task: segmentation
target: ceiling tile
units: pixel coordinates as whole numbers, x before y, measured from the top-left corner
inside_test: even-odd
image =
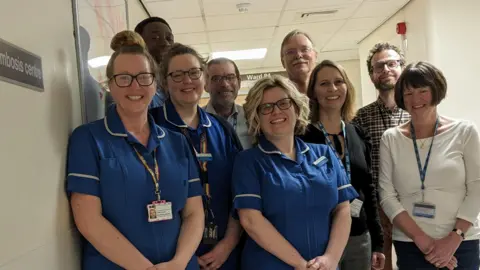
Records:
[[[210,16],[206,17],[207,25],[209,31],[221,30],[238,29],[254,28],[267,27],[272,27],[276,25],[279,17],[280,13],[261,13],[253,14],[245,13],[245,14],[222,16]]]
[[[299,24],[286,26],[282,26],[278,27],[275,35],[273,39],[273,44],[281,44],[285,36],[291,31],[295,29],[300,30],[309,34],[315,44],[316,47],[322,47],[328,40],[334,34],[338,31],[345,21],[331,21],[329,22],[323,22],[303,24]]]
[[[224,42],[248,40],[264,39],[273,37],[273,35],[275,28],[273,27],[267,27],[265,28],[255,28],[235,30],[219,31],[213,31],[209,32],[209,36],[210,42]]]
[[[165,19],[180,18],[197,17],[201,17],[200,7],[197,0],[185,0],[163,1],[160,2],[156,1],[147,1],[143,0],[147,8],[151,14],[156,14],[153,16],[158,16]],[[170,23],[170,19],[166,21]]]
[[[268,48],[270,43],[270,39],[265,39],[263,40],[241,41],[231,42],[211,43],[212,50],[215,51],[225,51],[240,50],[244,50],[262,48]]]
[[[356,42],[352,41],[348,42],[349,41],[339,42],[336,41],[328,43],[328,45],[323,48],[322,51],[334,51],[349,50],[353,50],[358,49],[358,45]]]
[[[241,60],[235,61],[241,72],[246,69],[250,69],[262,67],[263,59],[260,59],[256,60]]]
[[[203,21],[201,17],[196,17],[194,18],[170,19],[168,21],[168,22],[171,27],[174,34],[181,34],[188,33],[203,32],[205,31],[205,27]]]
[[[282,66],[280,55],[280,44],[277,45],[279,46],[271,46],[268,51],[266,56],[264,59],[263,65],[266,66],[271,67]]]
[[[342,27],[342,31],[351,31],[366,30],[371,31],[373,30],[383,22],[386,18],[380,17],[375,17],[373,18],[363,18],[349,19],[346,24]]]
[[[357,6],[364,0],[324,0],[320,1],[310,0],[294,0],[296,1],[289,0],[285,10],[313,9],[311,8],[329,9],[339,5],[350,5]]]
[[[380,15],[391,15],[408,2],[410,0],[386,0],[380,1],[367,1],[361,4],[360,8],[356,12],[353,16],[353,18],[373,17],[377,17]]]
[[[355,12],[357,5],[338,5],[331,8],[339,11],[335,13],[331,14],[320,14],[316,15],[314,14],[307,16],[302,17],[302,14],[312,12],[321,11],[325,9],[306,9],[287,11],[284,13],[280,21],[280,25],[286,25],[302,23],[308,23],[330,21],[346,19],[352,16]]]
[[[179,34],[175,34],[175,42],[177,42],[185,44],[199,44],[208,43],[207,35],[206,32],[200,32],[198,33],[193,33]]]
[[[232,15],[241,14],[236,5],[242,1],[223,1],[215,0],[213,1],[204,1],[203,5],[206,16],[219,15]],[[274,1],[268,0],[264,0],[260,1],[256,0],[257,1],[252,1],[250,6],[248,6],[248,14],[257,13],[281,13],[283,6],[283,1],[276,0]],[[243,2],[248,2],[247,0]]]
[[[209,55],[210,53],[210,48],[208,44],[190,44],[190,46],[194,48],[198,53],[203,54]]]

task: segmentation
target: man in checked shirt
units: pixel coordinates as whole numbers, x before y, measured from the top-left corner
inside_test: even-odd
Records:
[[[367,61],[367,65],[370,77],[372,82],[375,86],[379,93],[377,100],[358,110],[357,115],[352,121],[360,126],[371,136],[372,144],[372,168],[373,180],[378,190],[379,151],[380,140],[385,130],[408,121],[411,118],[407,112],[397,107],[394,98],[394,87],[405,65],[405,60],[403,54],[399,48],[388,43],[377,43],[370,51]],[[392,225],[380,206],[379,209],[381,222],[384,232],[384,253],[386,257],[384,270],[392,270]]]

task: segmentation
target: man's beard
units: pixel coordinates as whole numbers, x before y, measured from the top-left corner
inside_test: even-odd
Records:
[[[395,84],[389,83],[383,83],[379,81],[374,84],[375,88],[382,92],[387,92],[393,90],[395,86]]]

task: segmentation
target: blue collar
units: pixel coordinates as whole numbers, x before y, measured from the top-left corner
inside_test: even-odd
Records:
[[[164,107],[163,105],[163,111],[165,118],[166,121],[175,126],[181,128],[188,128],[188,125],[184,123],[184,122],[179,115],[176,110],[175,107],[170,99],[166,99]],[[204,110],[197,106],[197,108],[199,116],[199,126],[207,127],[207,128],[212,126],[212,124],[210,118],[206,112]]]
[[[263,153],[267,154],[272,155],[276,154],[286,158],[284,154],[280,151],[278,149],[275,145],[268,140],[267,140],[265,136],[261,135],[259,138],[258,147]],[[303,160],[302,156],[304,156],[310,149],[308,145],[300,139],[296,137],[295,138],[295,147],[297,154],[297,159],[299,164]]]
[[[105,128],[110,135],[118,137],[122,137],[127,138],[128,141],[133,142],[138,142],[132,135],[127,132],[123,123],[120,118],[116,109],[117,105],[114,104],[109,108],[105,117],[104,118],[104,122]],[[160,139],[164,138],[166,134],[162,128],[155,124],[153,118],[148,114],[148,120],[150,127],[150,131],[151,133],[149,141],[149,148],[150,148],[152,141],[158,146]]]

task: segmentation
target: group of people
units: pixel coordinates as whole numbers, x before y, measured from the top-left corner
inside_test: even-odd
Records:
[[[67,188],[76,226],[84,238],[82,269],[173,270],[177,269],[312,270],[392,270],[392,238],[399,269],[479,269],[479,246],[480,230],[477,220],[480,209],[480,142],[477,130],[471,122],[438,115],[437,107],[447,94],[446,80],[439,69],[427,62],[419,62],[406,65],[402,52],[390,43],[379,43],[372,48],[367,63],[371,80],[380,93],[377,100],[355,112],[355,90],[345,70],[336,62],[325,60],[318,64],[313,42],[307,33],[295,30],[286,35],[281,45],[281,61],[289,77],[272,76],[259,79],[249,91],[243,106],[234,103],[241,85],[240,73],[234,61],[223,58],[207,61],[191,47],[176,42],[168,22],[160,18],[149,18],[138,25],[134,31],[122,31],[112,39],[111,46],[114,51],[106,69],[111,100],[104,118],[76,128],[71,136],[68,149]],[[199,104],[204,89],[210,93],[209,103],[202,109]]]

